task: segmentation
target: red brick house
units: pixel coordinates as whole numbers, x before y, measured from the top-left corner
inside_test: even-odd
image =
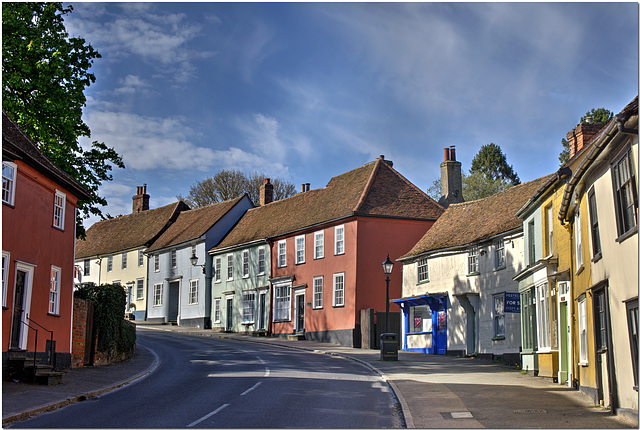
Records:
[[[369,308],[384,312],[386,307],[386,283],[381,264],[389,254],[392,261],[408,252],[444,211],[442,207],[392,168],[393,164],[382,156],[373,162],[332,178],[325,188],[310,190],[306,186],[303,192],[289,198],[269,204],[263,210],[269,209],[267,220],[274,228],[268,239],[271,257],[271,308],[270,332],[275,335],[303,333],[306,339],[324,341],[351,346],[359,346],[360,311]],[[402,292],[402,270],[395,270],[391,275],[389,297],[397,297]]]
[[[2,256],[3,268],[2,339],[3,365],[10,350],[25,350],[32,354],[44,355],[46,343],[52,337],[55,344],[55,360],[57,368],[68,368],[71,364],[71,338],[73,295],[75,231],[77,200],[89,198],[89,192],[70,176],[52,163],[42,154],[35,143],[3,112],[2,153],[3,164],[2,213]]]

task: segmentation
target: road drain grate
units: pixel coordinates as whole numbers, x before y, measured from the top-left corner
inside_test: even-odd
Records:
[[[546,410],[542,409],[518,409],[514,410],[514,413],[521,414],[546,414],[547,412]]]
[[[473,416],[470,412],[466,411],[462,411],[464,412],[442,412],[440,413],[443,418],[448,419],[466,419],[473,418]]]

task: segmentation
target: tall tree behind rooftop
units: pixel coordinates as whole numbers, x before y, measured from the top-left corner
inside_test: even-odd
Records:
[[[42,3],[2,2],[2,104],[5,111],[40,148],[51,161],[78,181],[90,192],[91,198],[86,201],[80,201],[76,221],[78,237],[84,235],[82,220],[92,215],[103,216],[99,207],[107,204],[106,200],[98,195],[98,188],[104,182],[112,179],[110,172],[113,166],[124,168],[122,160],[115,150],[100,142],[93,142],[90,149],[83,149],[78,142],[79,137],[91,137],[90,129],[82,120],[82,109],[86,103],[84,89],[95,82],[95,77],[89,70],[94,60],[102,56],[82,38],[70,38],[64,26],[63,18],[73,10],[72,6],[63,7],[62,3]]]

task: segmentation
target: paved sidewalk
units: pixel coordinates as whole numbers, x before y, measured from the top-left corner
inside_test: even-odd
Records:
[[[611,415],[602,408],[592,406],[587,397],[578,391],[553,383],[547,379],[528,376],[512,368],[482,360],[432,355],[400,351],[398,361],[381,361],[379,350],[364,350],[311,341],[291,341],[281,338],[248,336],[236,334],[216,333],[209,330],[141,322],[136,322],[138,329],[171,331],[197,336],[211,336],[243,342],[260,342],[282,347],[293,348],[333,355],[353,360],[372,369],[386,379],[396,395],[403,411],[407,427],[412,428],[632,428],[638,426]],[[155,366],[153,353],[143,348],[138,348],[136,355],[128,362],[102,367],[73,368],[64,378],[65,384],[47,387],[3,382],[3,426],[15,419],[25,419],[31,413],[55,408],[109,390],[149,373]]]

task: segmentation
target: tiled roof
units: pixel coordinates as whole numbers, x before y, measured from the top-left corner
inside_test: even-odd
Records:
[[[380,158],[375,161],[332,178],[325,188],[317,189],[297,194],[289,198],[277,201],[264,206],[248,210],[238,223],[215,249],[220,249],[252,241],[281,235],[324,223],[356,215],[431,220],[435,220],[444,212],[443,208],[391,167],[391,163]]]
[[[149,251],[156,250],[168,246],[179,244],[202,236],[213,226],[231,209],[245,196],[243,196],[233,199],[182,212],[178,216],[177,220],[149,247]]]
[[[522,220],[515,215],[522,206],[552,175],[548,175],[507,189],[492,196],[478,200],[450,205],[445,212],[409,252],[402,259],[416,256],[431,251],[462,246],[486,239],[522,226]]]
[[[76,259],[112,253],[143,246],[149,246],[166,228],[170,221],[174,220],[179,213],[190,209],[185,203],[180,201],[158,208],[134,213],[98,222],[92,225],[86,232],[86,239],[76,241]]]
[[[8,115],[4,110],[2,113],[2,137],[3,159],[20,160],[26,163],[67,189],[74,194],[80,199],[88,199],[90,195],[89,191],[85,188],[69,174],[61,169],[49,160],[40,150],[37,146],[18,126]]]

